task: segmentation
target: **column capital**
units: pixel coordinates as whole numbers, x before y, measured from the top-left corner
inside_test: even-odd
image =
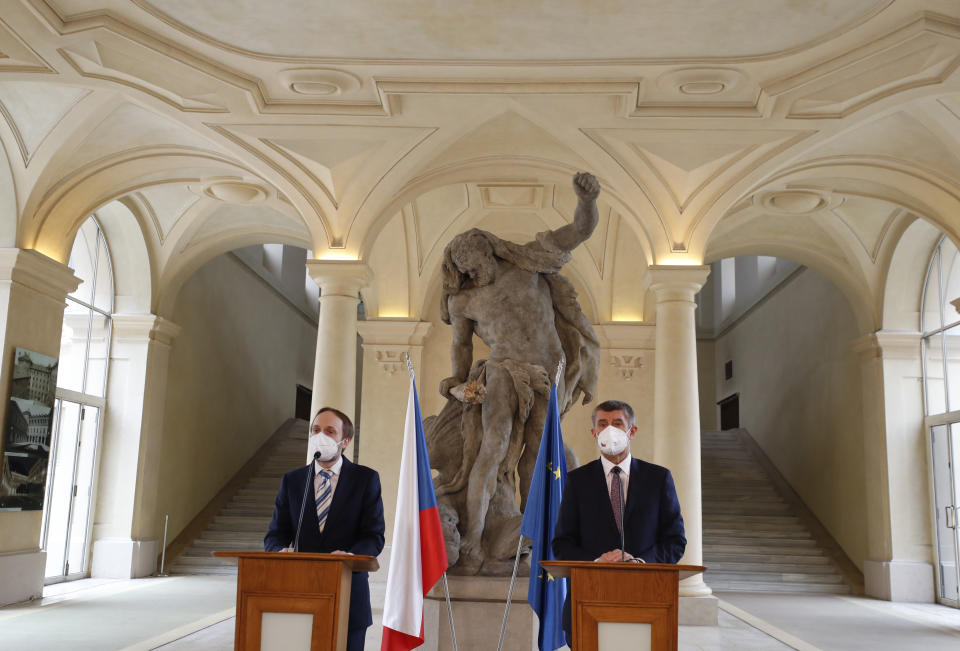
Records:
[[[863,358],[919,360],[921,356],[921,333],[917,332],[886,330],[880,330],[874,333],[867,334],[852,341],[850,347]]]
[[[309,274],[321,289],[321,296],[344,296],[355,298],[361,289],[367,286],[372,282],[374,275],[369,266],[365,262],[349,260],[308,260],[306,264]]]
[[[425,337],[432,327],[432,323],[413,319],[371,319],[358,322],[358,331],[363,340],[363,350],[370,352],[382,371],[388,375],[393,375],[398,372],[406,370],[405,353],[409,354],[415,366],[419,365],[420,355]]]
[[[170,346],[175,338],[180,334],[182,328],[176,324],[162,317],[152,314],[113,314],[112,318],[113,322],[113,334],[116,341],[132,343],[145,343],[149,341],[154,341],[163,345]]]
[[[69,267],[34,250],[11,248],[0,248],[0,281],[12,281],[62,303],[70,292],[75,291],[81,282]]]
[[[432,326],[430,322],[413,319],[368,319],[357,323],[358,331],[363,340],[364,346],[422,346],[425,338]]]
[[[656,327],[654,322],[610,322],[593,325],[594,329],[603,349],[629,349],[634,350],[645,349],[654,350],[656,345]]]
[[[680,292],[683,297],[692,300],[695,295],[705,283],[710,272],[710,266],[672,265],[651,265],[647,270],[647,287],[656,293],[657,302],[677,299],[676,293]]]

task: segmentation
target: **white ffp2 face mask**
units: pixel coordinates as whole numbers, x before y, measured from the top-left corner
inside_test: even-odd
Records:
[[[316,451],[320,453],[319,461],[326,462],[334,460],[340,452],[342,446],[336,440],[325,434],[321,433],[309,436],[308,447],[308,454],[311,459]]]
[[[624,451],[629,445],[629,438],[626,432],[611,425],[607,427],[598,434],[597,439],[597,444],[601,451],[605,454],[613,456],[617,455]]]

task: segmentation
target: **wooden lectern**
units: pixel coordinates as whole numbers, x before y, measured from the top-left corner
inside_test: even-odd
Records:
[[[633,643],[624,648],[648,648],[654,651],[676,651],[678,647],[678,611],[679,581],[705,570],[702,566],[668,564],[608,563],[571,561],[542,561],[541,565],[554,577],[567,577],[571,579],[569,596],[571,603],[573,647],[576,651],[600,651],[600,634],[629,635]],[[649,646],[644,646],[645,631],[649,631]],[[601,631],[604,623],[617,623]],[[648,625],[628,628],[631,624]],[[621,625],[627,625],[619,630],[614,630]]]
[[[309,633],[309,651],[343,651],[346,647],[352,571],[374,572],[379,568],[377,560],[372,556],[311,553],[250,552],[218,551],[213,554],[218,557],[237,558],[238,568],[235,643],[235,651],[260,651],[265,614],[298,614],[312,616],[312,623]]]

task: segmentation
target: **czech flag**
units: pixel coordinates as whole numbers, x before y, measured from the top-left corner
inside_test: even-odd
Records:
[[[447,555],[439,516],[415,383],[411,378],[404,433],[396,511],[383,617],[383,633],[381,651],[408,651],[423,644],[423,609],[424,597],[448,568]]]

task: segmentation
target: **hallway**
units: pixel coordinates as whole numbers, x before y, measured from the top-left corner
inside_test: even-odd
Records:
[[[235,581],[234,576],[182,576],[128,580],[84,580],[47,587],[42,600],[0,608],[1,650],[40,649],[69,649],[73,651],[146,651],[159,648],[168,651],[228,651],[233,648]],[[787,649],[835,651],[923,649],[929,651],[956,649],[960,644],[960,611],[937,605],[893,603],[843,595],[719,593],[722,608],[719,627],[680,627],[680,649],[685,651],[730,649],[740,651]],[[381,608],[374,604],[374,626],[368,630],[367,649],[379,649]],[[374,582],[373,600],[382,606],[382,582]],[[515,608],[512,617],[524,612]]]

